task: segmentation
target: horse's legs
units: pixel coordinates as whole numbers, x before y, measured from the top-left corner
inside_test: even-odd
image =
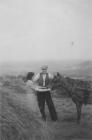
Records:
[[[82,103],[81,103],[77,101],[76,103],[77,113],[77,123],[80,123],[81,115],[81,113]]]

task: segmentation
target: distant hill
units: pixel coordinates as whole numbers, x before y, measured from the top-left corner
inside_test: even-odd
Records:
[[[86,62],[81,62],[77,64],[75,63],[72,67],[68,67],[65,71],[63,71],[64,74],[71,77],[76,79],[77,78],[81,79],[92,80],[92,61],[84,61]]]
[[[40,66],[44,64],[48,64],[49,66],[49,71],[52,72],[57,72],[57,71],[66,76],[68,76],[74,78],[85,79],[92,80],[92,61],[85,61],[79,60],[77,61],[47,61],[49,62],[45,61],[31,62],[32,61],[28,62],[24,62],[20,63],[22,62],[10,63],[4,63],[0,65],[0,74],[15,74],[24,73],[29,71],[33,71],[36,72],[40,71]]]

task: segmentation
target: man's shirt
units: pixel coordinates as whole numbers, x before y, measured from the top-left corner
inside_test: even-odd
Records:
[[[32,81],[35,82],[40,78],[40,73],[38,73],[38,74],[34,76]],[[48,73],[49,79],[53,79],[53,75],[50,73]],[[46,78],[46,74],[43,74],[43,78],[45,81]]]
[[[37,91],[41,91],[39,92],[43,91],[41,92],[46,91],[50,91],[52,89],[48,88],[42,88],[45,86],[46,74],[41,75],[43,76],[43,87],[42,87],[37,84],[36,88],[34,89]],[[32,83],[37,83],[37,81],[38,81],[40,77],[40,73],[38,73],[38,74],[34,76],[32,81],[34,82]],[[53,75],[49,73],[48,74],[49,79],[53,79]]]

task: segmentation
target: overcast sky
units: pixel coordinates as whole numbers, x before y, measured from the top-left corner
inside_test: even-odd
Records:
[[[49,60],[78,59],[92,59],[92,13],[92,4],[91,0],[0,0],[0,62],[11,61],[17,61],[38,60]]]

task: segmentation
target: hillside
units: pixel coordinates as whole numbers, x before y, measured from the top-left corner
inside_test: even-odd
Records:
[[[32,111],[28,104],[28,100],[27,100],[25,95],[21,94],[18,90],[17,93],[13,90],[5,86],[0,89],[0,140],[50,140],[52,139],[51,132],[50,133],[51,129],[47,126],[44,126],[44,124],[40,118],[36,116],[38,116],[37,112]]]
[[[67,95],[66,91],[62,88],[61,87],[61,91],[60,96],[58,90],[56,93],[58,98],[55,97],[57,96],[53,94],[53,99],[58,115],[58,122],[52,122],[50,118],[48,110],[46,105],[47,122],[46,123],[42,121],[40,113],[37,105],[37,101],[33,99],[32,95],[32,91],[27,92],[25,88],[25,85],[22,79],[22,77],[17,77],[12,75],[8,75],[0,78],[0,106],[1,104],[0,113],[0,119],[1,135],[0,140],[62,140],[91,140],[92,138],[92,106],[88,105],[87,107],[83,107],[81,124],[80,125],[76,124],[76,109],[74,104],[70,98],[62,98],[61,94],[62,95],[65,93]],[[78,86],[78,83],[81,87],[88,86],[83,80],[83,82],[79,80],[78,81],[75,80],[68,77],[68,82],[69,80],[70,85],[75,83],[76,82]]]

